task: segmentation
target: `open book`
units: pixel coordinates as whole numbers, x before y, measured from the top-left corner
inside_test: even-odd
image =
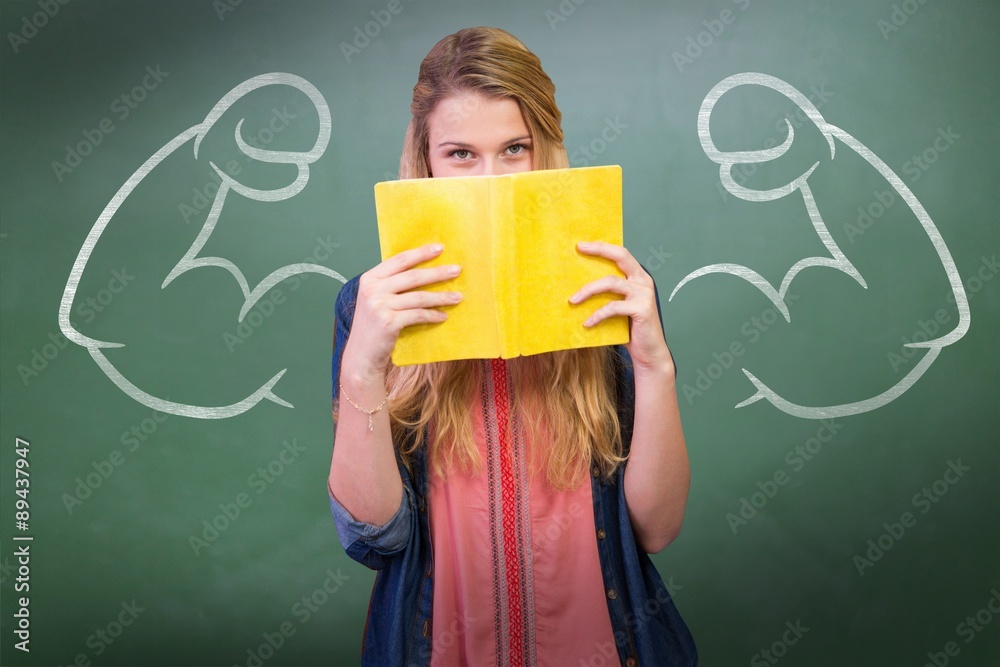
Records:
[[[601,305],[621,296],[603,293],[575,306],[567,299],[588,282],[611,274],[624,275],[612,261],[579,253],[576,242],[597,240],[622,245],[621,167],[617,166],[529,171],[510,175],[415,179],[381,182],[374,187],[382,258],[435,241],[444,245],[444,253],[425,265],[458,264],[463,268],[458,278],[420,289],[460,291],[464,301],[449,308],[446,322],[405,327],[400,334],[392,358],[396,366],[459,359],[513,357],[566,349],[626,343],[629,338],[628,318],[612,317],[589,329],[582,322]]]

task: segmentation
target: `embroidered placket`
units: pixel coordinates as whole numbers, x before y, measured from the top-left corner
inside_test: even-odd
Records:
[[[484,384],[483,408],[487,448],[490,501],[490,527],[494,598],[494,617],[496,632],[497,666],[502,667],[526,667],[535,665],[535,625],[532,587],[530,518],[527,471],[523,445],[523,430],[518,419],[511,419],[511,386],[506,361],[494,358],[488,365],[488,376]]]

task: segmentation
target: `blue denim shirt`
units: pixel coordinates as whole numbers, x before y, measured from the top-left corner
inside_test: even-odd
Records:
[[[362,665],[376,667],[428,667],[432,653],[433,561],[428,523],[427,462],[422,448],[412,459],[412,473],[399,461],[404,490],[402,502],[394,517],[382,527],[358,521],[331,496],[331,506],[341,544],[351,558],[377,571],[364,635]],[[697,664],[697,653],[692,637],[648,555],[637,548],[624,496],[624,465],[608,480],[595,473],[591,477],[597,545],[608,607],[619,659],[626,667],[685,666]],[[341,358],[353,319],[359,279],[354,278],[343,286],[336,302],[336,326],[332,365],[333,399],[337,401]],[[631,361],[624,347],[615,348],[621,362],[617,373],[619,417],[626,449],[631,440],[634,406],[634,379]]]

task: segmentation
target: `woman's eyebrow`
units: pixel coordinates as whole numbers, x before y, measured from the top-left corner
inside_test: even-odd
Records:
[[[472,144],[458,141],[447,141],[439,143],[436,147],[439,148],[447,146],[452,146],[464,149],[469,149],[473,148]],[[520,142],[531,142],[531,135],[524,135],[524,136],[512,138],[502,142],[503,145],[507,145]]]

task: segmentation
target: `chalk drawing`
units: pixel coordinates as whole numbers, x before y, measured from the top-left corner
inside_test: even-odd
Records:
[[[292,198],[304,189],[309,179],[309,166],[321,157],[327,148],[331,133],[331,115],[325,99],[311,83],[293,74],[277,72],[256,76],[241,83],[224,95],[201,122],[183,131],[160,148],[130,176],[108,203],[87,236],[72,268],[60,303],[59,322],[62,332],[68,339],[85,348],[107,376],[132,399],[161,412],[205,419],[228,418],[245,412],[265,399],[286,407],[294,407],[274,393],[273,388],[288,369],[282,369],[239,402],[222,406],[205,406],[184,404],[151,395],[128,380],[105,356],[103,349],[125,347],[122,343],[94,339],[77,331],[70,320],[71,308],[82,276],[98,241],[116,212],[138,186],[163,160],[192,141],[195,160],[202,141],[210,129],[233,104],[252,91],[266,86],[279,85],[290,86],[305,94],[318,111],[319,129],[314,146],[305,152],[267,150],[247,144],[241,133],[242,118],[235,128],[235,140],[240,151],[250,158],[261,162],[296,165],[297,175],[291,183],[275,190],[256,189],[238,182],[214,163],[208,162],[221,180],[205,223],[191,246],[162,282],[161,290],[182,274],[200,267],[217,267],[228,271],[240,286],[244,299],[238,318],[240,322],[260,299],[279,282],[296,274],[317,273],[345,282],[341,274],[320,264],[298,263],[284,266],[272,272],[252,287],[241,270],[232,262],[222,257],[200,256],[201,251],[213,232],[230,190],[254,201],[275,202]]]
[[[931,341],[907,343],[906,347],[927,348],[927,353],[906,376],[889,389],[875,396],[845,404],[825,406],[802,406],[780,396],[746,368],[741,369],[756,388],[756,393],[738,404],[737,408],[765,399],[780,410],[796,417],[819,419],[848,416],[874,410],[898,398],[918,380],[940,354],[942,348],[961,339],[968,330],[971,320],[968,298],[950,251],[928,213],[900,177],[883,161],[868,148],[846,131],[827,122],[813,103],[798,90],[781,79],[763,73],[745,72],[728,77],[714,86],[705,97],[698,114],[698,134],[703,150],[710,159],[719,165],[721,182],[728,192],[748,202],[772,201],[799,193],[815,232],[830,255],[803,258],[790,267],[777,288],[756,271],[744,265],[727,263],[704,266],[685,276],[675,287],[670,296],[670,301],[684,285],[699,277],[719,273],[737,276],[758,288],[790,323],[791,317],[785,298],[792,281],[799,272],[812,267],[825,267],[840,271],[854,279],[861,287],[868,289],[865,279],[847,258],[833,239],[816,204],[808,180],[820,161],[785,185],[769,190],[755,190],[741,186],[733,179],[732,170],[735,165],[764,163],[780,158],[790,147],[794,139],[794,126],[786,119],[787,137],[781,145],[764,150],[724,152],[717,149],[711,136],[710,121],[715,105],[723,94],[739,86],[754,85],[772,89],[794,102],[817,127],[829,145],[831,161],[835,158],[837,140],[863,158],[891,184],[910,208],[930,239],[942,264],[954,294],[960,320],[953,330]]]

